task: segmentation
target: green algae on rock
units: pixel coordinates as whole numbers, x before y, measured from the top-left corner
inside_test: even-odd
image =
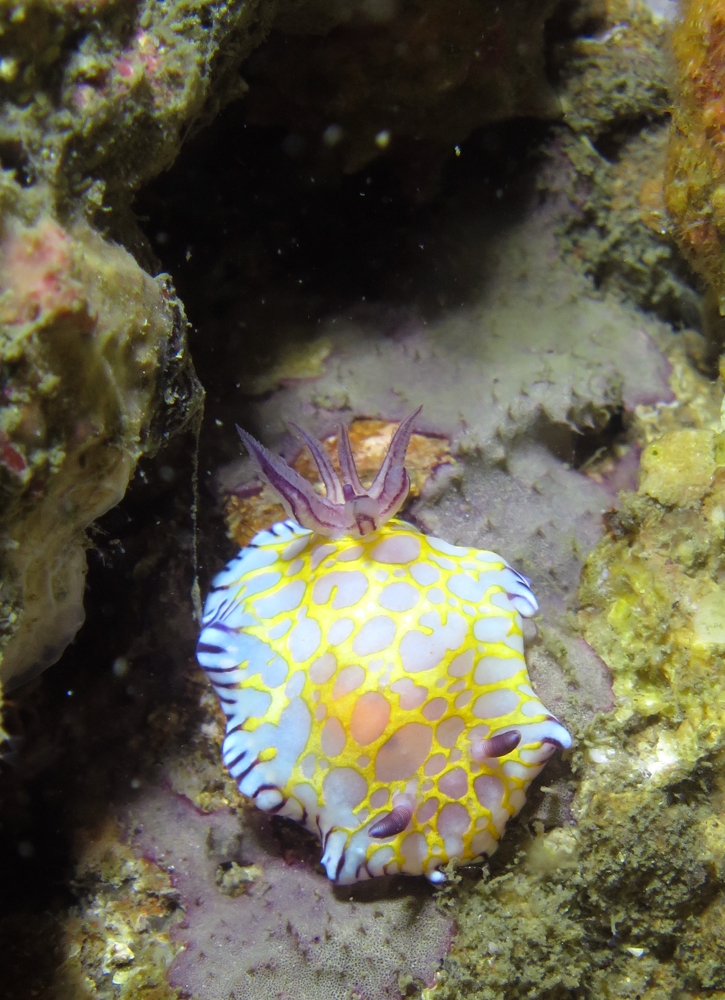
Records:
[[[667,206],[680,247],[695,269],[711,286],[720,314],[725,314],[725,161],[723,157],[723,127],[722,79],[725,32],[725,7],[721,0],[685,0],[681,5],[681,16],[674,32],[673,43],[676,66],[673,108],[673,119],[667,168],[666,193]]]
[[[721,819],[725,791],[725,681],[721,667],[725,636],[725,599],[721,587],[725,517],[725,435],[704,410],[700,426],[671,429],[650,443],[643,453],[639,491],[623,496],[621,508],[608,519],[609,531],[588,557],[580,592],[582,633],[611,669],[617,702],[614,711],[593,720],[573,757],[581,784],[571,807],[574,825],[545,832],[539,824],[519,855],[494,877],[469,887],[454,900],[461,930],[436,988],[423,995],[436,1000],[563,997],[573,988],[581,998],[690,998],[704,990],[725,989],[725,952],[723,944],[725,826]]]
[[[197,3],[170,5],[27,0],[0,10],[0,77],[4,86],[0,117],[0,360],[3,388],[0,400],[0,490],[3,496],[0,607],[1,678],[17,682],[55,661],[83,621],[86,527],[122,497],[139,455],[152,450],[196,413],[201,396],[186,349],[186,318],[168,278],[147,275],[133,258],[83,221],[93,216],[104,233],[120,234],[147,261],[150,255],[128,210],[134,191],[171,164],[190,128],[245,89],[237,67],[264,34],[259,19],[275,5],[253,2],[209,8]]]
[[[586,23],[586,36],[579,35],[571,42],[560,46],[559,59],[567,56],[559,93],[565,122],[576,134],[584,134],[594,139],[617,125],[644,116],[651,120],[666,114],[669,108],[669,68],[667,56],[668,24],[653,13],[652,6],[640,0],[592,0],[574,6],[573,19],[580,31]]]
[[[257,1],[211,7],[198,3],[163,4],[149,0],[140,4],[31,0],[5,7],[0,15],[0,71],[6,94],[0,115],[0,145],[6,165],[14,167],[27,184],[47,183],[52,207],[71,204],[79,198],[88,198],[90,203],[127,204],[135,191],[172,163],[190,126],[200,117],[210,117],[221,103],[241,94],[245,88],[237,72],[239,64],[265,32],[258,23],[266,5]],[[273,5],[266,4],[267,20]]]
[[[87,540],[85,530],[89,524],[121,499],[140,455],[154,450],[168,434],[197,412],[201,392],[185,349],[186,320],[168,282],[148,276],[125,250],[104,240],[83,222],[64,229],[52,216],[42,213],[30,224],[7,213],[0,238],[0,358],[4,380],[0,410],[0,491],[3,498],[1,563],[2,573],[0,635],[5,640],[0,675],[5,683],[28,678],[56,660],[82,623]]]
[[[695,758],[717,749],[723,739],[725,689],[719,664],[725,631],[721,623],[725,600],[721,585],[722,553],[725,532],[725,436],[718,431],[705,427],[670,431],[649,445],[642,455],[642,474],[638,493],[626,496],[621,509],[611,521],[611,536],[603,540],[591,556],[584,575],[581,594],[586,610],[582,613],[585,635],[604,657],[613,672],[615,691],[624,701],[619,714],[663,717],[676,727],[678,747]]]
[[[166,983],[165,973],[178,949],[171,941],[170,930],[181,918],[178,896],[167,873],[152,862],[135,856],[131,848],[123,844],[118,827],[109,819],[102,828],[78,838],[81,860],[75,872],[74,888],[83,905],[70,914],[63,926],[65,959],[56,970],[53,986],[57,1000],[95,1000],[100,997],[113,997],[119,1000],[134,1000],[140,996],[153,1000],[177,1000],[178,993]]]
[[[596,283],[676,324],[699,327],[701,307],[693,276],[678,253],[665,205],[665,170],[670,132],[671,24],[653,12],[652,5],[624,0],[598,0],[575,6],[572,27],[580,29],[586,23],[587,35],[558,45],[554,53],[560,76],[558,90],[564,122],[551,151],[556,161],[563,154],[572,167],[572,178],[564,193],[574,209],[561,222],[562,247]]]

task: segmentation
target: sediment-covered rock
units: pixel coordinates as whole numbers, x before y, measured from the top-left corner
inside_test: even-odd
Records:
[[[54,662],[82,624],[87,539],[85,528],[122,498],[139,456],[156,448],[172,428],[186,422],[202,398],[185,346],[186,320],[181,306],[164,277],[152,279],[123,248],[105,240],[82,221],[65,227],[43,210],[32,221],[8,210],[16,185],[8,184],[3,191],[6,209],[0,239],[0,353],[4,375],[0,403],[0,489],[2,493],[1,612],[0,628],[4,644],[0,674],[4,682],[18,683]]]
[[[720,0],[685,0],[681,5],[681,19],[675,29],[673,38],[677,69],[673,111],[673,124],[669,150],[666,189],[667,208],[674,222],[678,242],[695,270],[704,277],[713,290],[721,313],[725,313],[725,106],[722,99],[722,82],[725,69],[725,4]]]

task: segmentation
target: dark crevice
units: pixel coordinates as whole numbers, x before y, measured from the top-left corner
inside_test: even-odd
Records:
[[[592,140],[592,144],[599,154],[611,164],[618,162],[624,147],[654,125],[660,125],[666,123],[669,118],[669,113],[660,115],[651,114],[639,115],[626,118],[618,118],[611,128],[601,133]]]
[[[24,188],[30,187],[37,181],[28,156],[20,140],[15,141],[5,140],[0,143],[0,169],[13,172],[15,179],[20,186]]]
[[[576,435],[574,439],[574,449],[571,463],[574,469],[580,469],[584,467],[594,459],[603,457],[607,453],[611,452],[615,444],[622,442],[626,437],[626,425],[624,408],[620,407],[612,413],[607,423],[603,428],[587,433]]]
[[[613,451],[614,447],[618,444],[626,442],[626,416],[623,406],[612,411],[603,426],[587,429],[581,428],[577,429],[572,423],[551,422],[542,412],[535,427],[530,429],[526,435],[526,441],[538,441],[558,460],[577,470],[583,469],[595,461],[600,461]]]

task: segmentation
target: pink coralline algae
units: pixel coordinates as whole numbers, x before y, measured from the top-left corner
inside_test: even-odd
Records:
[[[118,77],[117,82],[120,87],[127,87],[138,83],[145,79],[153,92],[155,102],[171,96],[171,91],[164,81],[170,70],[163,59],[165,48],[157,38],[144,31],[138,31],[134,37],[130,46],[119,55],[114,65]]]
[[[22,454],[11,444],[7,436],[4,432],[0,431],[0,463],[9,471],[18,474],[23,473],[27,467],[26,461]]]
[[[0,322],[9,326],[55,318],[64,313],[77,312],[82,301],[83,287],[74,277],[69,236],[54,220],[45,219],[30,229],[17,228],[9,230],[0,251]]]

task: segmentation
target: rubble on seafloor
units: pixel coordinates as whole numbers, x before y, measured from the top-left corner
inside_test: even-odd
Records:
[[[699,291],[672,243],[662,184],[667,105],[666,28],[648,5],[598,1],[565,10],[570,38],[551,62],[565,123],[545,139],[546,164],[535,172],[542,204],[525,187],[493,182],[488,200],[449,199],[440,214],[414,218],[405,262],[380,279],[378,302],[319,305],[319,284],[293,295],[263,263],[283,248],[284,219],[272,218],[268,245],[221,232],[236,205],[225,203],[209,221],[219,258],[152,221],[190,267],[173,273],[201,330],[193,348],[210,392],[201,452],[200,570],[207,579],[233,552],[212,509],[217,503],[237,544],[275,513],[270,497],[253,482],[232,428],[235,420],[311,472],[285,425],[290,418],[332,446],[337,422],[351,423],[356,453],[373,465],[396,419],[424,402],[412,455],[417,487],[404,516],[446,539],[498,550],[532,578],[543,612],[527,635],[529,666],[536,689],[576,735],[573,753],[552,761],[489,867],[459,871],[438,897],[416,879],[393,878],[335,891],[318,870],[319,846],[298,827],[249,809],[220,765],[223,720],[193,657],[191,471],[179,456],[144,461],[130,496],[94,539],[90,622],[61,665],[13,695],[9,726],[15,738],[2,777],[2,829],[8,894],[0,913],[0,940],[14,943],[4,976],[9,998],[211,1000],[420,997],[429,1000],[557,1000],[565,996],[695,1000],[725,990],[722,794],[720,551],[722,547],[722,382],[707,379],[706,338],[666,324],[700,323]],[[24,53],[34,24],[67,45],[64,82],[79,99],[66,133],[41,98],[23,103],[46,77],[8,66],[28,149],[2,146],[26,180],[43,161],[41,137],[59,125],[43,174],[55,198],[113,207],[105,237],[83,222],[39,210],[16,222],[20,233],[50,232],[49,252],[29,256],[37,313],[24,330],[44,350],[43,328],[72,342],[89,314],[119,353],[149,300],[157,343],[168,343],[170,315],[164,288],[109,239],[124,232],[144,263],[152,259],[119,195],[169,163],[188,124],[223,103],[238,63],[273,22],[264,5],[215,10],[212,32],[200,32],[200,11],[151,5],[120,21],[101,49],[106,13],[83,35],[92,8],[38,4],[13,29]],[[380,159],[396,147],[356,124],[353,104],[344,125],[352,145],[322,140],[329,162],[359,143]],[[310,44],[325,52],[383,5],[338,5],[345,21]],[[29,443],[9,442],[36,473],[50,459],[31,422]],[[145,396],[129,439],[133,464],[151,432]],[[239,292],[229,259],[259,268],[253,295]],[[121,278],[98,305],[88,270],[103,278],[105,266]],[[262,78],[286,44],[276,35],[254,64]],[[503,164],[499,176],[511,173],[504,132],[485,137]],[[299,131],[280,155],[306,165]],[[313,3],[294,6],[307,27],[321,10]],[[383,50],[385,16],[366,32]],[[57,247],[66,247],[73,266],[57,268]],[[206,184],[184,186],[205,206]],[[165,57],[171,35],[181,37],[172,60]],[[18,419],[21,391],[3,419]],[[366,179],[355,198],[375,193]],[[45,524],[52,545],[62,534]]]

